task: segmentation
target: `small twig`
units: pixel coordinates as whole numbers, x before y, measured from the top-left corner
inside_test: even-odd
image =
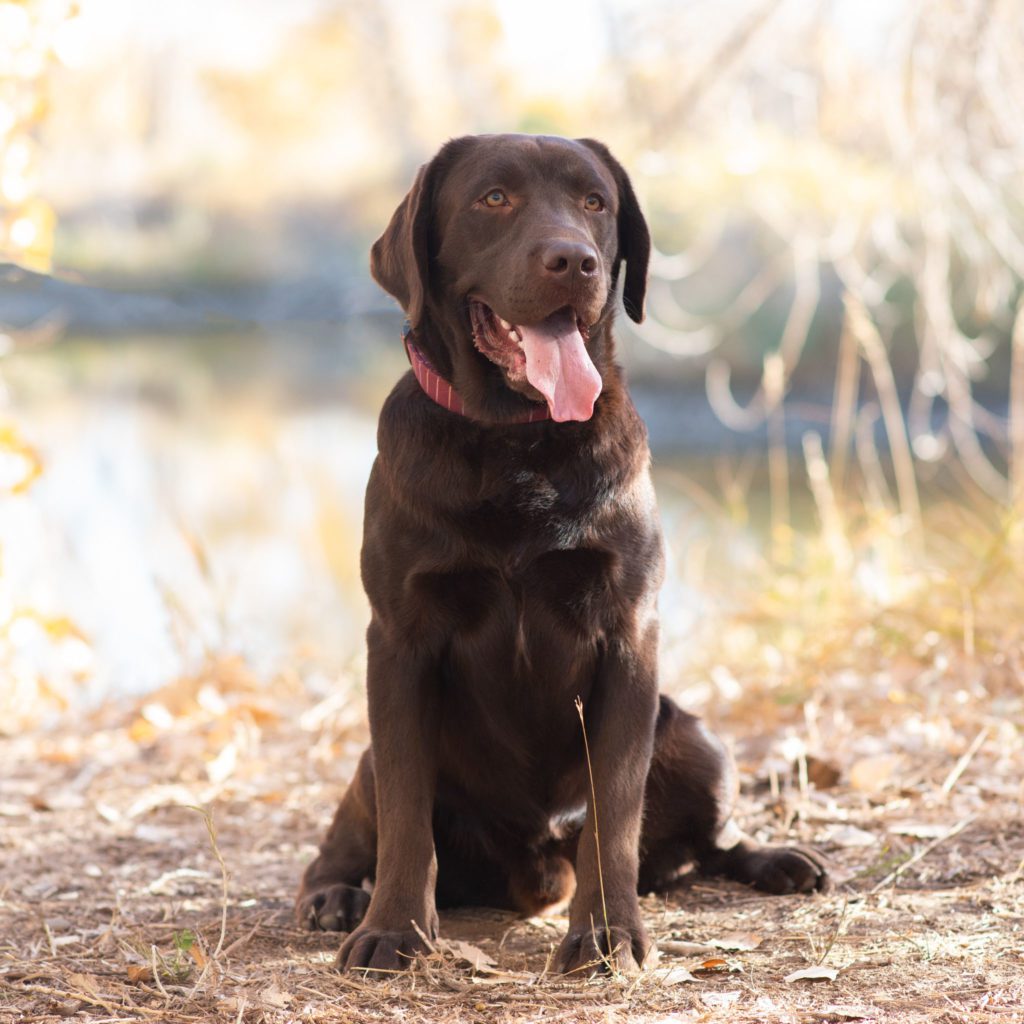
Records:
[[[56,957],[57,953],[54,937],[48,923],[45,918],[42,921],[44,930],[50,950],[51,956]]]
[[[604,923],[608,956],[612,955],[611,933],[607,910],[603,874],[599,834],[598,811],[594,778],[585,723],[582,700],[578,695],[575,699],[575,705],[581,724],[589,780],[591,791],[591,807],[594,824],[594,837],[596,856],[596,862]]]
[[[841,932],[842,926],[846,916],[849,904],[848,899],[844,898],[840,915],[833,931],[817,964],[819,966],[824,963],[839,937]]]
[[[972,592],[967,588],[962,588],[963,626],[963,650],[966,657],[973,658],[976,652],[976,621],[974,599]]]
[[[170,996],[163,984],[160,974],[160,970],[161,964],[158,960],[158,952],[155,945],[151,943],[151,951],[150,956],[153,979],[158,988],[164,997],[166,1002],[170,1002]]]
[[[798,779],[799,791],[801,800],[805,803],[809,800],[809,773],[806,753],[801,752],[797,759]]]
[[[877,514],[884,512],[888,519],[892,502],[891,494],[874,436],[876,422],[881,414],[879,403],[872,399],[864,404],[857,412],[854,437],[854,448],[862,475],[865,493],[864,502],[868,511]]]
[[[779,0],[769,0],[744,20],[736,24],[728,35],[710,55],[668,109],[667,113],[651,121],[652,136],[661,137],[668,134],[689,117],[692,109],[710,90],[712,84],[737,62],[751,42],[782,5]]]
[[[549,976],[556,951],[555,945],[549,945],[547,954],[543,968],[537,979],[537,983],[540,984]]]
[[[263,926],[265,920],[261,920],[256,922],[250,930],[223,949],[222,954],[224,957],[228,957],[248,943],[259,929]]]
[[[808,482],[818,512],[822,535],[837,571],[848,572],[853,562],[849,541],[824,453],[821,436],[817,431],[807,431],[801,436]]]
[[[913,459],[895,378],[881,335],[860,299],[851,292],[844,296],[846,315],[850,328],[859,342],[874,379],[889,445],[901,513],[905,515],[914,529],[911,535],[916,544],[920,539],[921,510]]]
[[[786,388],[786,370],[783,356],[778,351],[765,356],[763,367],[764,392],[767,411],[768,456],[772,557],[777,562],[788,562],[792,549],[790,502],[790,479],[785,432],[785,413],[784,400]]]
[[[941,788],[942,799],[946,799],[975,755],[988,737],[990,730],[990,725],[985,725],[979,732],[966,751],[959,759],[947,776]]]
[[[1010,483],[1011,509],[1015,512],[1018,539],[1024,524],[1024,297],[1018,304],[1011,342],[1010,405]]]
[[[1014,884],[1024,877],[1024,859],[1022,859],[1013,875],[1010,876],[1009,880],[1010,884]]]
[[[829,434],[830,440],[829,473],[833,487],[841,496],[846,490],[846,471],[856,414],[861,365],[859,344],[847,317],[843,320]]]
[[[228,888],[229,874],[226,864],[218,845],[215,828],[211,813],[206,808],[190,804],[191,809],[195,810],[202,816],[204,824],[207,830],[212,848],[221,870],[222,879],[221,924],[218,942],[216,947],[211,955],[211,960],[216,960],[221,953],[226,936],[228,901],[229,892]]]
[[[410,922],[415,931],[427,947],[431,954],[437,954],[438,952],[437,948],[414,918]]]
[[[958,834],[974,820],[974,815],[963,819],[942,835],[938,837],[901,864],[886,876],[869,891],[869,895],[874,895],[896,880],[906,869],[923,859],[943,843]]]
[[[124,1012],[124,1007],[118,1007],[110,1002],[74,989],[65,990],[39,985],[28,985],[22,986],[4,985],[13,992],[31,992],[65,999],[72,998],[88,1004],[101,1007],[116,1016]],[[162,1008],[158,1010],[144,1006],[133,1004],[131,1008],[133,1013],[140,1013],[157,1018],[163,1021],[167,1021],[167,1010]],[[201,1018],[184,1016],[178,1016],[179,1020],[197,1021]]]

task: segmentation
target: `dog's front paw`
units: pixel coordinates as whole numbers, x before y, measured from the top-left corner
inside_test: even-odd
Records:
[[[568,974],[579,973],[587,977],[600,973],[635,973],[644,962],[651,947],[651,942],[643,925],[639,923],[627,926],[610,925],[607,929],[595,922],[593,927],[578,929],[572,926],[560,945],[555,955],[554,966],[557,971]]]
[[[724,875],[768,893],[779,895],[829,890],[831,883],[824,857],[812,849],[800,846],[762,846],[749,839],[744,839],[729,850],[720,852],[711,864],[705,865],[709,873]]]
[[[414,930],[387,930],[371,927],[364,924],[355,930],[344,942],[337,957],[337,968],[341,971],[373,971],[390,974],[407,970],[418,953],[427,952],[427,944],[422,936]]]
[[[314,930],[341,932],[351,932],[358,926],[365,916],[371,898],[363,889],[338,883],[300,893],[296,903],[296,916],[300,924]]]

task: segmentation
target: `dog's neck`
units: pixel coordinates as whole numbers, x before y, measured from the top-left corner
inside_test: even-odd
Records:
[[[416,379],[424,393],[434,402],[449,411],[469,419],[473,418],[466,412],[464,402],[458,392],[450,382],[440,375],[425,355],[415,344],[411,327],[407,322],[403,329],[403,341]],[[507,422],[514,423],[532,423],[550,419],[549,409],[544,405],[534,403],[531,408],[521,415]]]

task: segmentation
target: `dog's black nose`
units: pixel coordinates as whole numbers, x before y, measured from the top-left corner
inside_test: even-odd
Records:
[[[546,274],[555,278],[569,278],[577,274],[584,277],[590,277],[596,274],[598,265],[597,255],[593,247],[583,242],[561,241],[548,245],[541,254],[542,264]]]

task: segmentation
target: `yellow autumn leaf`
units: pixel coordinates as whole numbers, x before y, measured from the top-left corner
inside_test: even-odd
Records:
[[[41,474],[43,469],[43,463],[40,455],[32,446],[25,441],[20,432],[13,424],[8,423],[0,425],[0,452],[8,456],[8,465],[0,478],[0,486],[13,494],[23,494]]]
[[[137,744],[141,744],[151,742],[158,734],[158,730],[150,721],[143,717],[139,717],[134,719],[129,728],[128,733],[131,740]]]

